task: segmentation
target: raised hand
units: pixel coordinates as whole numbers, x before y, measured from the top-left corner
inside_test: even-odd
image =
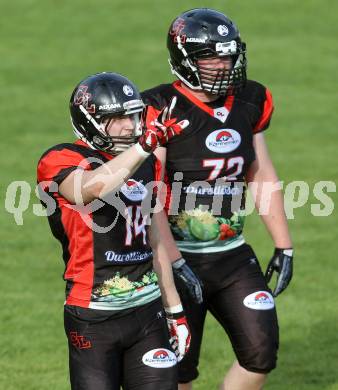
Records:
[[[177,97],[175,95],[171,100],[168,106],[164,107],[157,118],[149,123],[143,134],[138,141],[141,146],[146,153],[151,153],[159,146],[163,146],[173,137],[180,134],[189,124],[189,121],[185,119],[177,123],[177,118],[172,118],[172,113],[177,101]]]

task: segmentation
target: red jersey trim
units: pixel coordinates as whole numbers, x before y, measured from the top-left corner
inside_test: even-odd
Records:
[[[73,286],[66,300],[66,304],[83,307],[88,307],[90,303],[94,279],[94,252],[93,231],[91,227],[87,225],[92,222],[92,215],[88,214],[87,220],[87,224],[82,219],[81,216],[74,216],[74,223],[69,225],[65,222],[71,220],[71,213],[80,213],[80,211],[76,211],[63,206],[62,215],[62,223],[68,237],[74,237],[75,231],[77,235],[75,240],[70,240],[69,245],[69,251],[72,255],[67,264],[66,271],[64,276],[66,280],[70,280],[73,282]],[[74,144],[90,148],[88,144],[81,140],[76,140]],[[101,154],[110,159],[112,156],[104,152],[100,152]],[[81,247],[81,253],[79,253],[79,247]],[[78,245],[81,240],[81,245],[79,246]],[[73,226],[75,222],[77,226]]]
[[[266,97],[263,108],[263,112],[261,117],[260,119],[253,130],[254,133],[256,133],[264,130],[268,124],[271,118],[274,108],[272,96],[269,90],[267,88],[266,90]]]
[[[155,181],[161,181],[162,177],[162,164],[160,160],[155,156],[155,170],[154,175]]]
[[[154,107],[149,105],[148,107],[147,105],[146,118],[146,126],[147,128],[151,126],[151,122],[158,118],[160,112],[161,111],[154,108]]]
[[[224,107],[230,112],[232,108],[234,101],[234,97],[235,96],[231,95],[227,97],[225,102]]]
[[[79,139],[75,141],[74,144],[87,147],[88,149],[89,147],[89,145],[85,142]]]
[[[187,90],[183,88],[182,87],[182,82],[178,80],[172,84],[175,89],[183,95],[189,100],[201,109],[210,115],[210,116],[215,117],[214,114],[214,109],[211,108],[206,104],[197,98]],[[224,106],[228,111],[230,111],[232,107],[234,100],[234,96],[228,96],[225,101]]]
[[[165,195],[164,208],[165,213],[166,211],[167,216],[169,215],[170,205],[171,207],[172,198],[171,189],[168,176],[166,171],[166,169],[164,173],[164,177],[163,181],[165,186]]]

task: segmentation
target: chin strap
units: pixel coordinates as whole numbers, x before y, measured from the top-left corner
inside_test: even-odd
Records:
[[[102,134],[102,129],[101,127],[96,121],[84,107],[85,106],[81,105],[79,107],[81,111],[85,116],[88,121]]]

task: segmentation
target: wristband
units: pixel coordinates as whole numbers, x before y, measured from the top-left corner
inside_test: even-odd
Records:
[[[137,142],[135,145],[135,148],[137,152],[138,152],[140,156],[145,157],[147,157],[151,154],[147,152],[141,147],[143,146],[139,145],[141,144]]]
[[[174,314],[181,313],[183,311],[183,307],[182,304],[177,304],[179,305],[169,307],[165,307],[164,309],[167,314]]]
[[[180,268],[184,263],[185,265],[185,259],[182,257],[178,259],[173,262],[172,265],[173,268],[176,269]]]
[[[280,248],[276,248],[275,247],[276,251],[280,251],[284,254],[291,257],[293,256],[293,248],[288,248],[284,249]]]

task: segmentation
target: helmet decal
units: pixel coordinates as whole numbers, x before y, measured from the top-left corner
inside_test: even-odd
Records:
[[[227,36],[229,34],[229,30],[227,26],[225,25],[219,25],[217,28],[217,32],[218,30],[219,35],[223,36]]]
[[[95,104],[91,104],[89,107],[89,101],[91,98],[91,94],[87,92],[88,88],[88,86],[84,85],[80,85],[78,88],[74,97],[74,105],[78,105],[78,106],[82,105],[87,111],[89,113],[95,113]]]
[[[124,94],[128,96],[132,96],[134,93],[132,88],[128,85],[124,85],[123,88],[123,90]]]
[[[173,36],[174,42],[177,42],[177,37],[179,36],[182,43],[184,43],[186,39],[186,35],[181,35],[181,31],[183,30],[185,26],[185,22],[183,18],[180,18],[176,19],[171,28],[169,32],[170,35]]]

